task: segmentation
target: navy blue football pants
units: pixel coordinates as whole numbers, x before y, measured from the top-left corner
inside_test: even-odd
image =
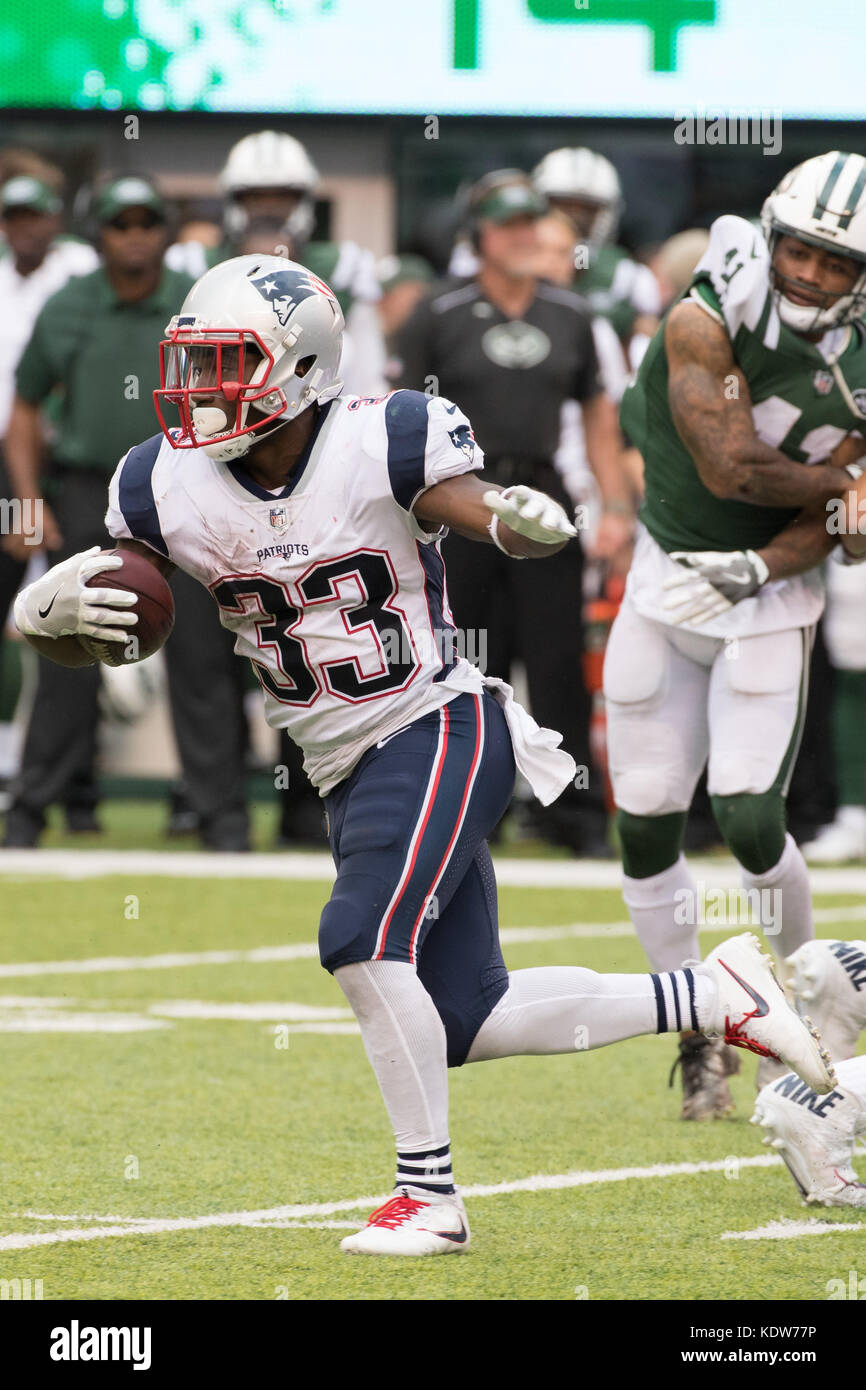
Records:
[[[338,872],[331,897],[322,914],[319,933],[320,961],[331,972],[349,963],[382,959],[413,963],[446,1028],[449,1066],[461,1065],[479,1028],[508,987],[508,975],[499,944],[495,877],[486,839],[507,808],[513,789],[516,766],[503,710],[490,693],[460,695],[367,751],[348,778],[325,797],[331,848]]]

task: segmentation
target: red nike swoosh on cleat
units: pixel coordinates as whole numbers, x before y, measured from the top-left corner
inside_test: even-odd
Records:
[[[750,996],[757,1005],[757,1011],[755,1016],[762,1017],[768,1014],[769,1010],[769,1005],[765,999],[750,986],[734,971],[723,961],[718,961],[744,989]]]

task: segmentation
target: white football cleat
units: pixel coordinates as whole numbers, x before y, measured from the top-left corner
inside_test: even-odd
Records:
[[[866,1130],[866,1108],[852,1092],[835,1089],[826,1097],[820,1098],[793,1073],[788,1073],[784,1078],[763,1089],[757,1098],[751,1122],[765,1129],[764,1144],[776,1150],[784,1160],[805,1203],[809,1204],[866,1208],[866,1185],[860,1182],[851,1162],[856,1138]]]
[[[385,1204],[372,1213],[366,1226],[360,1231],[343,1239],[340,1246],[343,1252],[357,1254],[409,1256],[441,1255],[466,1252],[470,1242],[469,1225],[460,1193],[438,1195],[414,1186],[401,1186]]]
[[[726,1043],[783,1061],[817,1092],[825,1095],[835,1087],[836,1079],[830,1057],[810,1021],[800,1017],[788,1003],[773,970],[771,958],[762,952],[758,939],[751,933],[744,933],[720,944],[705,958],[702,969],[716,982],[717,994],[710,1020],[700,1030],[709,1036],[721,1036]]]
[[[799,1012],[810,1017],[821,1032],[822,1038],[835,1062],[850,1058],[856,1053],[860,1033],[866,1026],[866,941],[821,940],[807,941],[785,961],[789,971],[789,981]]]
[[[856,806],[841,806],[834,821],[821,828],[814,840],[802,846],[803,857],[810,863],[828,863],[853,862],[866,859],[866,807]]]

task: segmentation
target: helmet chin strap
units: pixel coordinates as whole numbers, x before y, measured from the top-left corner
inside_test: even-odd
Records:
[[[786,326],[799,333],[826,332],[833,328],[844,326],[850,322],[854,316],[855,296],[852,292],[839,296],[832,305],[818,304],[798,304],[786,297],[784,281],[787,277],[780,277],[782,284],[777,278],[774,285],[774,298],[780,319]]]

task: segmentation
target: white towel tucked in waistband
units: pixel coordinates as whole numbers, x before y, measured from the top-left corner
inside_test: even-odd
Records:
[[[550,805],[575,778],[577,769],[574,759],[560,747],[563,735],[551,729],[539,726],[532,716],[515,700],[512,687],[499,678],[484,676],[483,682],[503,708],[513,746],[516,766],[529,783],[534,794],[543,805]]]

